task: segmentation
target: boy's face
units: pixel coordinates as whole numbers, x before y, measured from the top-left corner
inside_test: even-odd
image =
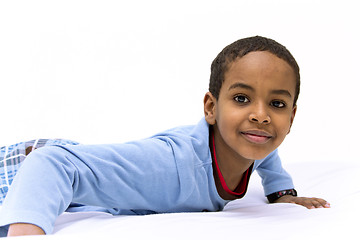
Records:
[[[256,160],[264,158],[278,147],[289,132],[295,115],[296,109],[293,105],[296,81],[295,75],[292,68],[288,63],[269,52],[265,51],[258,51],[249,53],[243,57],[237,59],[228,65],[228,69],[224,76],[224,81],[220,91],[218,101],[213,97],[211,93],[207,93],[204,100],[205,118],[208,123],[214,126],[214,130],[216,149],[217,154],[222,158],[229,158],[233,157],[251,160]]]

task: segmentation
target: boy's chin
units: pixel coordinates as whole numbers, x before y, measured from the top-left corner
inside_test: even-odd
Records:
[[[264,152],[255,152],[251,153],[243,154],[243,157],[250,160],[261,160],[267,157],[272,151],[268,152],[268,151]]]

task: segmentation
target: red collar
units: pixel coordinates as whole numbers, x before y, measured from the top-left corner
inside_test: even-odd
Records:
[[[239,184],[234,191],[231,191],[228,187],[222,174],[219,167],[216,155],[215,144],[214,134],[212,133],[213,156],[213,157],[215,164],[217,173],[222,187],[226,192],[230,194],[241,198],[245,195],[250,177],[252,170],[254,164],[253,164],[245,171]]]

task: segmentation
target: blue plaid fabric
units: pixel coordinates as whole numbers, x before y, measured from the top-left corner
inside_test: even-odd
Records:
[[[0,205],[2,205],[11,184],[21,164],[26,158],[29,153],[38,148],[46,146],[59,145],[67,145],[65,144],[77,145],[78,143],[73,141],[61,139],[38,139],[29,141],[22,142],[7,146],[0,147]]]

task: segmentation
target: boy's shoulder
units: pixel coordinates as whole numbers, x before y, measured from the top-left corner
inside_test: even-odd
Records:
[[[165,130],[152,136],[153,137],[162,137],[160,136],[169,137],[175,137],[194,138],[199,138],[204,139],[202,138],[208,139],[209,133],[209,126],[207,122],[206,123],[205,118],[202,118],[197,124],[193,125],[185,125],[179,126]]]
[[[173,151],[179,151],[183,154],[190,152],[194,153],[200,157],[200,155],[202,159],[204,156],[208,157],[210,151],[209,146],[209,126],[203,117],[196,125],[185,125],[169,129],[159,133],[151,137],[152,139],[156,139],[167,142],[168,144],[172,146]]]

